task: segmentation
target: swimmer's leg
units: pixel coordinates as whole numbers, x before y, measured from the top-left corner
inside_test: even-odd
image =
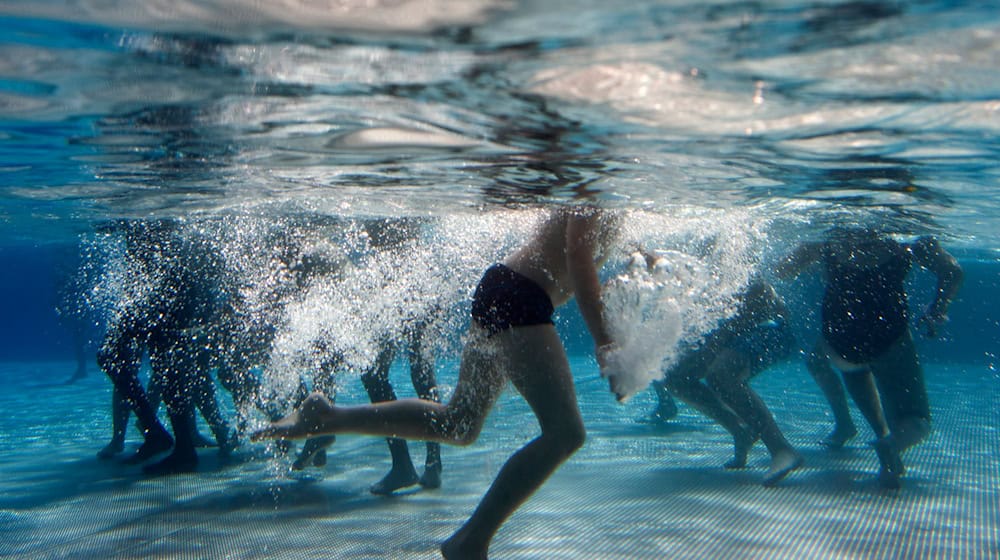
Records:
[[[384,495],[390,494],[396,490],[417,484],[419,478],[412,461],[406,440],[398,438],[386,438],[392,460],[391,470],[382,479],[371,486],[370,490],[373,494]],[[390,343],[383,343],[373,368],[365,372],[361,378],[364,386],[372,403],[395,401],[397,397],[389,381],[389,372],[394,356],[394,350]]]
[[[899,480],[904,471],[898,445],[893,441],[883,410],[878,390],[876,386],[874,376],[869,368],[859,370],[845,371],[843,377],[845,385],[862,414],[868,422],[876,436],[873,446],[876,452],[880,465],[880,471],[878,478],[880,485],[887,488],[898,488],[900,484]]]
[[[112,395],[112,423],[113,433],[111,441],[96,455],[100,459],[108,459],[124,451],[124,443],[130,414],[130,410],[125,400],[117,390],[113,388]]]
[[[504,465],[488,491],[468,521],[442,545],[442,554],[446,559],[467,558],[485,559],[493,536],[508,517],[541,486],[560,465],[582,446],[585,440],[585,429],[578,407],[572,375],[560,338],[551,324],[512,328],[496,335],[508,360],[507,369],[510,380],[531,407],[541,426],[542,434],[517,451]]]
[[[930,410],[923,373],[910,332],[908,330],[893,346],[871,364],[872,373],[878,388],[890,435],[876,440],[873,445],[879,457],[881,468],[878,479],[882,486],[888,488],[899,488],[899,479],[905,471],[901,455],[908,449],[926,439],[931,430]]]
[[[485,344],[481,341],[466,343],[459,374],[459,379],[448,405],[416,398],[352,406],[335,406],[321,393],[311,393],[293,413],[250,435],[253,442],[268,439],[298,439],[315,435],[349,433],[379,436],[395,435],[405,439],[431,441],[460,446],[469,445],[477,439],[487,416],[504,385],[504,375],[497,365],[497,357],[493,351],[482,351]]]
[[[124,461],[128,464],[140,463],[170,449],[173,444],[173,439],[160,422],[139,380],[142,350],[137,341],[142,335],[129,331],[122,331],[112,326],[98,354],[99,365],[113,383],[115,389],[127,405],[135,414],[144,438],[144,442],[133,455]]]
[[[332,435],[322,436],[307,439],[303,446],[301,451],[292,465],[292,469],[298,471],[303,470],[309,466],[322,467],[326,465],[327,459],[327,450],[335,441],[336,437]]]
[[[759,433],[771,456],[771,462],[763,480],[764,486],[773,486],[803,464],[803,459],[790,444],[784,436],[766,405],[756,392],[749,385],[748,380],[752,374],[746,357],[740,352],[725,350],[711,364],[706,378],[710,386],[718,392],[721,398],[755,433]]]
[[[166,338],[162,333],[152,340],[150,347],[150,363],[154,375],[159,375],[162,385],[163,397],[174,434],[175,442],[174,447],[170,454],[159,462],[144,467],[143,472],[150,475],[165,475],[195,471],[199,462],[192,435],[196,428],[194,424],[195,397],[191,394],[201,389],[195,369],[198,364],[184,346],[183,341]]]
[[[440,396],[437,385],[434,368],[434,359],[422,345],[422,331],[418,331],[412,338],[408,351],[410,366],[411,381],[417,394],[422,399],[440,403]],[[424,472],[419,479],[419,483],[423,488],[434,489],[441,487],[442,464],[441,459],[441,445],[437,442],[426,442],[426,450]]]
[[[880,486],[887,489],[897,489],[901,487],[900,479],[905,472],[905,468],[901,458],[900,451],[894,440],[894,438],[890,435],[875,440],[872,445],[875,450],[880,463],[880,471],[877,478]]]
[[[867,368],[843,372],[843,380],[848,392],[875,434],[876,438],[881,438],[889,435],[889,427],[884,414],[879,394],[871,370]]]
[[[842,447],[857,434],[857,429],[851,416],[847,399],[847,395],[840,377],[830,364],[829,358],[820,342],[809,354],[806,358],[807,369],[824,395],[834,416],[834,427],[830,434],[823,438],[820,443],[833,449],[838,449]]]
[[[293,470],[300,471],[310,466],[325,467],[328,460],[328,449],[336,442],[336,435],[325,435],[307,439],[292,465]],[[335,353],[327,353],[320,364],[319,369],[313,374],[313,389],[327,398],[331,404],[336,401],[337,389],[335,374],[343,364],[340,356]],[[300,379],[300,383],[294,398],[297,407],[309,395],[304,381]],[[284,443],[289,444],[286,439]]]
[[[197,368],[192,374],[196,385],[193,396],[195,407],[192,407],[192,416],[190,423],[195,447],[205,447],[212,446],[212,442],[197,430],[197,423],[194,414],[194,408],[201,412],[215,438],[214,444],[218,446],[220,456],[228,458],[238,445],[238,438],[235,430],[231,429],[227,420],[221,411],[217,401],[214,381],[207,372],[208,363],[199,363]],[[204,445],[205,441],[209,445]]]
[[[927,438],[931,430],[931,419],[929,401],[923,371],[918,358],[911,334],[908,330],[886,353],[871,364],[872,370],[879,392],[887,423],[901,453]]]
[[[656,407],[650,415],[650,422],[654,424],[660,424],[675,417],[678,412],[677,404],[667,388],[665,381],[661,380],[651,382],[657,398],[657,403]]]
[[[665,379],[665,387],[683,401],[720,425],[730,433],[734,440],[734,457],[723,466],[728,469],[745,468],[748,456],[758,437],[754,431],[742,421],[738,415],[722,401],[718,393],[700,381],[703,371],[675,370],[670,371]]]

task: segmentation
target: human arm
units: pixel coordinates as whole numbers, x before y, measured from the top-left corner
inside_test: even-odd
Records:
[[[929,270],[938,277],[934,301],[930,305],[918,321],[918,325],[924,326],[928,336],[932,337],[936,336],[937,327],[948,321],[947,313],[948,309],[964,280],[964,273],[955,258],[942,247],[936,239],[930,236],[926,236],[918,239],[911,247],[911,252],[919,265]]]
[[[785,280],[796,277],[813,264],[820,261],[822,254],[823,244],[818,242],[810,242],[802,244],[798,247],[789,255],[779,263],[775,271],[778,278]]]
[[[595,261],[602,237],[608,233],[601,230],[604,226],[600,213],[596,211],[574,212],[568,218],[566,230],[566,251],[567,267],[577,303],[589,332],[595,343],[599,365],[604,366],[603,361],[613,341],[605,321],[597,265]]]

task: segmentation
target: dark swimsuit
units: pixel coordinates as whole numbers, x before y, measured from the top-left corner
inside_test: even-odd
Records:
[[[874,267],[857,266],[834,258],[828,246],[824,251],[827,285],[822,307],[823,335],[829,346],[847,361],[859,364],[869,363],[884,352],[903,335],[908,327],[908,315],[904,281],[911,267],[911,255],[907,249],[892,240],[877,240],[884,246],[871,249],[889,254],[889,258]],[[865,251],[863,245],[856,250]]]
[[[516,272],[503,264],[495,264],[485,272],[474,294],[471,313],[474,320],[491,335],[513,327],[546,324],[554,324],[553,319],[554,307],[547,292],[532,280]]]

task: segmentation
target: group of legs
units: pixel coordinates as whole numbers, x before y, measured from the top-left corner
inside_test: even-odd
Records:
[[[110,329],[98,354],[98,364],[113,382],[112,403],[113,434],[111,442],[97,455],[102,458],[109,458],[124,450],[124,437],[130,412],[134,412],[144,441],[127,462],[142,463],[170,449],[170,454],[159,462],[145,466],[144,471],[151,474],[166,474],[194,470],[198,462],[196,448],[207,443],[197,430],[195,411],[199,411],[205,419],[222,454],[227,455],[236,443],[235,435],[221,411],[216,398],[215,383],[208,373],[208,350],[198,334],[164,328],[147,328],[137,325],[129,327],[118,324]],[[173,433],[173,438],[158,419],[157,408],[161,397],[166,406]],[[150,368],[148,392],[139,379],[144,353],[148,353]]]
[[[802,459],[785,437],[764,401],[750,385],[750,380],[760,372],[793,354],[794,341],[784,317],[784,306],[771,286],[762,282],[754,282],[740,298],[740,307],[737,315],[708,335],[699,346],[683,354],[676,365],[670,368],[662,380],[654,382],[658,403],[655,414],[661,421],[677,413],[672,394],[716,422],[732,435],[734,442],[734,457],[724,465],[730,469],[745,468],[750,450],[758,439],[764,442],[772,460],[762,483],[767,486],[774,485],[803,463]]]
[[[841,447],[856,434],[857,430],[851,417],[847,398],[849,394],[876,437],[872,443],[880,463],[878,482],[885,488],[898,488],[905,469],[901,457],[903,452],[925,439],[930,432],[931,426],[930,407],[922,371],[911,334],[908,330],[890,348],[867,364],[858,365],[831,358],[831,353],[822,342],[811,352],[807,362],[808,368],[829,403],[834,416],[834,429],[822,442],[833,448]],[[839,362],[840,375],[830,366],[831,362]]]
[[[815,347],[807,354],[806,365],[829,404],[834,416],[834,429],[821,443],[837,449],[858,434],[848,406],[848,394],[876,436],[872,444],[879,462],[878,482],[883,488],[896,489],[905,470],[901,454],[926,438],[932,429],[929,400],[909,321],[908,299],[903,283],[915,263],[937,276],[936,296],[918,322],[932,338],[947,319],[947,311],[962,283],[963,273],[956,260],[932,237],[924,236],[911,243],[902,243],[872,228],[831,229],[825,241],[802,244],[776,268],[779,278],[793,278],[814,264],[823,267],[825,284],[822,302],[822,333]],[[708,414],[733,433],[737,451],[731,465],[742,465],[744,444],[748,439],[736,419],[717,403],[711,403],[706,386],[690,383],[689,376],[668,376],[664,386]],[[746,397],[733,396],[733,390],[742,392],[740,381],[749,378],[742,363],[729,359],[718,367],[715,360],[703,368],[709,386],[731,410],[744,420],[752,413]],[[768,447],[773,456],[770,474],[775,472],[775,449],[785,449],[781,438]],[[661,416],[670,413],[669,407],[660,407]],[[764,408],[757,407],[759,419]]]
[[[415,329],[406,334],[401,342],[385,339],[380,342],[374,363],[361,376],[362,383],[372,403],[395,401],[397,397],[390,381],[390,370],[401,345],[405,350],[410,366],[410,377],[417,395],[421,399],[434,402],[440,402],[435,375],[433,358],[423,345],[423,329]],[[375,494],[388,495],[400,489],[419,484],[426,489],[440,488],[442,467],[440,443],[427,440],[424,472],[419,476],[410,455],[407,440],[397,437],[386,437],[392,461],[390,471],[382,479],[371,486],[370,491]],[[302,470],[310,466],[324,466],[327,461],[327,450],[335,441],[336,436],[331,434],[308,437],[291,467],[295,470]],[[313,377],[312,393],[321,395],[332,404],[336,398],[336,374],[342,362],[335,354],[328,354]],[[299,407],[308,398],[309,392],[302,384],[294,406]]]
[[[502,524],[585,440],[585,430],[577,403],[568,359],[552,319],[554,309],[575,295],[596,346],[599,363],[612,342],[604,325],[599,301],[600,291],[596,268],[608,249],[611,235],[599,212],[557,211],[544,220],[527,244],[484,274],[473,297],[472,324],[462,355],[455,392],[446,404],[426,399],[405,399],[355,406],[336,406],[320,393],[313,393],[288,417],[255,434],[255,438],[301,438],[324,434],[357,433],[467,446],[476,440],[496,399],[509,382],[529,403],[540,425],[541,434],[511,456],[467,522],[441,546],[445,558],[485,558],[491,539]]]
[[[840,449],[859,432],[851,414],[848,396],[853,400],[875,436],[872,444],[880,463],[879,484],[887,488],[898,488],[905,470],[901,458],[903,452],[924,439],[930,431],[929,401],[911,335],[907,334],[891,349],[870,364],[852,367],[847,365],[838,373],[823,341],[806,354],[806,367],[829,403],[835,426],[820,442],[829,449]],[[801,459],[784,437],[764,403],[747,383],[756,373],[748,364],[748,356],[729,350],[706,363],[696,364],[697,358],[687,357],[662,380],[653,383],[658,402],[651,415],[654,422],[664,422],[677,415],[675,396],[715,421],[733,436],[735,449],[734,458],[725,464],[726,468],[745,468],[748,451],[758,438],[764,441],[772,457],[771,467],[764,478],[765,485],[773,484],[801,463]]]
[[[873,431],[875,439],[872,443],[880,464],[878,481],[885,488],[899,488],[904,469],[902,454],[928,436],[931,429],[929,400],[910,325],[908,296],[904,283],[914,264],[926,269],[937,277],[934,299],[917,321],[929,337],[936,336],[937,328],[947,321],[947,310],[963,282],[963,273],[957,261],[931,236],[921,237],[910,243],[901,242],[872,228],[850,227],[831,230],[824,241],[800,244],[777,268],[778,277],[790,278],[798,275],[811,266],[819,265],[824,273],[825,284],[822,302],[822,330],[820,341],[808,357],[807,366],[833,410],[835,427],[824,442],[833,447],[841,446],[857,433],[849,412],[846,395],[850,396]]]

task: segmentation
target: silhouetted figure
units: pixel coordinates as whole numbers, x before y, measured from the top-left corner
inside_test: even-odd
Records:
[[[883,488],[898,488],[904,471],[901,453],[926,438],[930,431],[930,411],[922,369],[919,363],[909,324],[908,300],[903,284],[914,263],[926,268],[938,277],[935,300],[917,322],[929,336],[935,336],[938,328],[947,320],[947,309],[962,283],[963,273],[956,260],[932,237],[922,237],[911,243],[900,243],[871,229],[846,228],[832,231],[825,242],[801,244],[779,267],[779,276],[787,278],[798,275],[812,264],[822,264],[826,283],[822,306],[822,338],[812,357],[810,370],[830,403],[838,422],[830,438],[836,444],[852,431],[841,422],[846,415],[847,404],[832,369],[823,366],[823,355],[840,371],[847,390],[876,435],[874,443],[881,467],[878,479]]]

